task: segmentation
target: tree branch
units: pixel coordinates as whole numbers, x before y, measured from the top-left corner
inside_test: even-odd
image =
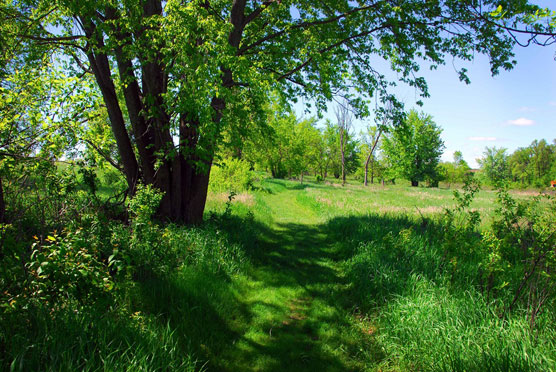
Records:
[[[336,16],[330,17],[325,19],[321,19],[310,22],[303,22],[293,25],[287,30],[281,30],[274,33],[266,36],[256,41],[249,45],[243,47],[239,49],[237,55],[242,55],[247,51],[265,42],[280,36],[284,34],[290,30],[296,30],[301,28],[305,28],[332,23],[336,22],[353,14],[361,11],[365,11],[375,7],[379,4],[378,2],[371,5],[363,7],[355,8],[349,11]]]

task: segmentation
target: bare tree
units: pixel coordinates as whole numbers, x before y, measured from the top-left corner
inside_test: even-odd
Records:
[[[393,124],[395,115],[394,106],[389,100],[385,107],[379,111],[379,114],[377,118],[380,122],[375,126],[367,127],[367,133],[363,135],[364,140],[370,148],[368,155],[365,162],[364,185],[368,186],[368,173],[369,163],[371,166],[371,184],[374,180],[374,166],[375,158],[373,155],[379,144],[382,134]]]
[[[375,157],[373,156],[374,152],[378,146],[381,136],[383,131],[381,127],[377,126],[372,126],[368,128],[368,132],[365,136],[369,140],[367,144],[370,148],[365,162],[364,171],[364,185],[367,186],[368,184],[368,174],[369,164],[371,164],[371,183],[374,183],[374,167]]]
[[[335,110],[335,114],[337,119],[337,126],[339,131],[340,137],[341,168],[342,186],[345,186],[346,175],[345,172],[345,146],[349,137],[349,132],[352,127],[352,116],[349,109],[349,104],[347,100],[345,100],[341,103],[339,103]]]

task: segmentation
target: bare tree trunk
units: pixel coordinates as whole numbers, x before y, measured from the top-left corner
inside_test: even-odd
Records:
[[[382,132],[382,130],[379,130],[377,135],[376,138],[373,143],[370,151],[365,163],[365,180],[364,185],[367,186],[367,182],[368,168],[369,162],[371,162],[371,183],[374,183],[374,161],[373,154],[379,142]]]
[[[371,163],[371,184],[374,184],[374,166],[375,160],[376,159],[372,158]]]
[[[364,186],[367,186],[368,184],[368,167],[371,156],[371,154],[370,152],[367,158],[365,163],[364,174]]]
[[[339,129],[340,133],[340,142],[341,164],[341,170],[342,186],[345,186],[346,175],[345,166],[345,149],[346,145],[349,135],[349,131],[351,127],[352,123],[352,118],[349,111],[349,103],[346,99],[343,103],[339,104],[339,105],[335,111],[335,114],[338,122],[337,125]]]
[[[345,149],[344,142],[344,129],[340,127],[340,131],[341,151],[341,172],[342,182],[342,186],[345,186],[345,154],[344,147]]]

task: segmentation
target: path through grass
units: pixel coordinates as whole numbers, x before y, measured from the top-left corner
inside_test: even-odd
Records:
[[[278,182],[270,184],[270,193],[259,195],[269,207],[273,222],[263,231],[258,231],[258,247],[254,257],[253,269],[245,279],[238,296],[251,313],[250,321],[244,334],[215,360],[216,369],[234,371],[246,370],[263,371],[339,371],[362,370],[372,345],[364,325],[346,311],[346,304],[342,302],[342,293],[345,289],[346,283],[339,266],[337,254],[323,229],[324,219],[298,200],[300,185]]]

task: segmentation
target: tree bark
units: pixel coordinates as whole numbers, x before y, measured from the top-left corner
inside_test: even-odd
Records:
[[[375,140],[374,141],[368,156],[365,163],[365,178],[364,185],[367,186],[367,182],[368,168],[369,162],[371,162],[371,183],[374,183],[374,161],[373,154],[379,142],[382,132],[382,130],[379,130]]]
[[[171,212],[169,217],[173,220],[183,222],[187,224],[193,224],[200,223],[202,219],[208,191],[208,184],[212,159],[202,161],[194,152],[199,140],[199,134],[198,129],[200,124],[198,120],[194,119],[190,115],[180,115],[180,129],[179,133],[180,141],[179,152],[172,162],[171,173],[171,194],[169,199],[171,200]],[[201,161],[205,163],[205,169],[201,169],[195,165]]]
[[[128,45],[132,37],[129,33],[123,33],[116,22],[113,31],[118,44],[114,48],[114,52],[122,89],[129,119],[133,130],[133,135],[140,161],[141,179],[146,184],[150,184],[154,183],[156,158],[154,154],[155,150],[152,145],[154,141],[154,132],[152,126],[149,126],[145,117],[144,106],[141,99],[142,93],[137,80],[131,58],[126,55],[123,48]],[[106,18],[112,20],[117,20],[119,15],[116,9],[111,7],[106,7]]]
[[[109,62],[106,54],[102,53],[94,53],[91,49],[87,54],[93,73],[101,91],[107,110],[112,130],[120,156],[122,160],[123,167],[130,192],[132,195],[136,187],[139,176],[137,160],[128,134],[126,129],[123,115],[119,103],[114,84],[112,80]],[[91,39],[93,35],[93,30],[86,26],[86,32]],[[97,40],[100,46],[103,46],[102,40]]]
[[[341,172],[342,182],[342,186],[345,186],[345,177],[346,179],[345,172],[345,156],[344,147],[345,149],[344,142],[344,129],[340,127],[340,131],[341,151]]]
[[[5,214],[6,210],[5,203],[3,195],[3,192],[2,179],[0,176],[0,223],[4,223],[5,221]]]
[[[371,159],[371,184],[374,184],[374,167],[375,159],[373,159],[375,158]]]
[[[368,167],[371,155],[370,153],[367,158],[365,163],[364,174],[364,186],[367,186],[368,184]]]

